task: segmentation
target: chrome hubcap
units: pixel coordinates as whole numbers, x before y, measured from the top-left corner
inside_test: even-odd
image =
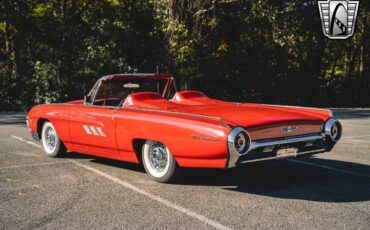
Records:
[[[239,153],[244,151],[244,150],[246,146],[246,140],[245,136],[241,133],[239,133],[235,140],[235,145],[236,149]]]
[[[56,135],[55,130],[50,127],[49,126],[46,130],[45,135],[45,141],[46,147],[50,150],[54,150],[54,149],[56,145]]]
[[[333,124],[331,128],[331,135],[334,140],[337,139],[338,133],[338,128],[336,124]]]
[[[168,163],[168,153],[164,145],[160,143],[155,143],[151,145],[149,149],[149,155],[148,153],[149,162],[151,166],[154,170],[158,172],[162,172],[166,167]]]

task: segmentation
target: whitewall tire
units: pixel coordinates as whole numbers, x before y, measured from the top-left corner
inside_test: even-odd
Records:
[[[42,145],[45,152],[49,157],[59,157],[65,154],[66,152],[66,148],[62,142],[61,141],[54,127],[51,122],[45,122],[43,125],[41,135]]]
[[[142,148],[142,159],[144,167],[146,171],[150,178],[158,182],[166,183],[174,180],[178,174],[179,168],[175,160],[168,149],[163,143],[155,141],[146,141]]]

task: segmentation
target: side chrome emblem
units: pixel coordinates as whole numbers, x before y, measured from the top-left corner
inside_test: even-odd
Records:
[[[353,36],[355,29],[357,14],[359,6],[359,1],[343,0],[327,0],[323,1],[318,1],[319,11],[322,25],[323,35],[331,39],[346,39]]]
[[[104,132],[101,127],[97,127],[91,126],[83,125],[83,128],[88,135],[92,135],[105,137],[106,136]]]
[[[192,138],[198,140],[209,141],[214,142],[218,142],[219,140],[218,138],[208,137],[200,136],[196,135],[193,135]]]
[[[290,126],[282,128],[282,131],[288,132],[288,133],[293,131],[297,129],[299,127],[293,126]]]

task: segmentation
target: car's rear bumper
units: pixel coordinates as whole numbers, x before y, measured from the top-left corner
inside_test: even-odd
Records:
[[[334,143],[327,139],[324,133],[320,133],[318,134],[314,134],[298,136],[281,138],[271,139],[251,142],[251,150],[243,155],[239,155],[231,156],[232,153],[230,153],[228,163],[226,167],[231,168],[239,165],[244,163],[277,159],[283,159],[292,157],[296,157],[315,154],[329,151],[334,147]]]

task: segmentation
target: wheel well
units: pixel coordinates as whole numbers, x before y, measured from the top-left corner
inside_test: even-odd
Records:
[[[48,120],[43,118],[39,118],[41,119],[38,119],[37,124],[37,133],[40,140],[41,138],[41,136],[42,128],[45,122],[50,121]]]
[[[133,149],[136,155],[138,160],[140,161],[138,162],[142,162],[142,148],[146,141],[145,139],[134,139],[132,143],[133,145]]]

